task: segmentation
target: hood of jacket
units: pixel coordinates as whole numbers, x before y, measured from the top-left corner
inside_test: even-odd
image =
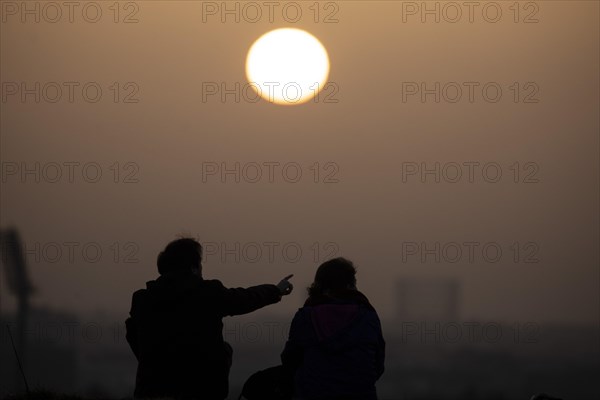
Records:
[[[343,292],[315,297],[311,297],[306,301],[304,309],[307,312],[316,337],[317,343],[332,349],[338,349],[358,340],[361,335],[361,327],[366,316],[375,311],[366,297],[360,292],[356,290],[349,290]]]

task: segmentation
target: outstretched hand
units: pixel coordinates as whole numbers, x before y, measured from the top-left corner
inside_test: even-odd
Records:
[[[278,289],[279,289],[282,296],[288,295],[292,292],[293,288],[293,286],[289,281],[289,279],[293,277],[293,273],[280,281],[277,285]]]

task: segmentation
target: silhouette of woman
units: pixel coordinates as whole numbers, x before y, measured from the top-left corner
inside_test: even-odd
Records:
[[[335,258],[320,265],[316,273],[314,282],[309,289],[309,297],[302,308],[295,314],[285,348],[281,356],[284,370],[294,376],[294,397],[303,400],[377,400],[375,384],[384,371],[385,342],[383,338],[381,326],[377,313],[365,295],[356,289],[356,270],[352,262],[343,258]]]

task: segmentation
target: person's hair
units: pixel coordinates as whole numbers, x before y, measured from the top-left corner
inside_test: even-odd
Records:
[[[321,264],[317,270],[314,281],[308,289],[309,297],[315,297],[320,296],[327,292],[336,292],[356,288],[356,270],[352,262],[342,257],[338,257],[327,261]]]
[[[180,238],[169,243],[163,251],[159,253],[157,260],[158,271],[161,275],[169,272],[187,270],[197,267],[201,268],[201,264],[203,251],[201,244],[196,240],[192,238]]]

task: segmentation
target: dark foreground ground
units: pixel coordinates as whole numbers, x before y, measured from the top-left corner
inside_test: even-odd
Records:
[[[30,392],[29,394],[14,395],[10,395],[4,398],[6,400],[95,400],[104,399],[109,400],[108,398],[96,397],[85,397],[74,395],[70,395],[55,393],[49,391],[39,390]],[[543,394],[538,394],[526,400],[562,400],[557,398]],[[486,399],[491,400],[500,399],[504,399],[504,397],[473,397],[468,396],[463,398],[463,400],[469,400]],[[109,399],[112,400],[132,400],[132,398],[124,398],[116,399]],[[412,398],[415,400],[425,400],[425,398]],[[169,400],[168,397],[162,400]],[[432,400],[436,399],[428,399]]]

